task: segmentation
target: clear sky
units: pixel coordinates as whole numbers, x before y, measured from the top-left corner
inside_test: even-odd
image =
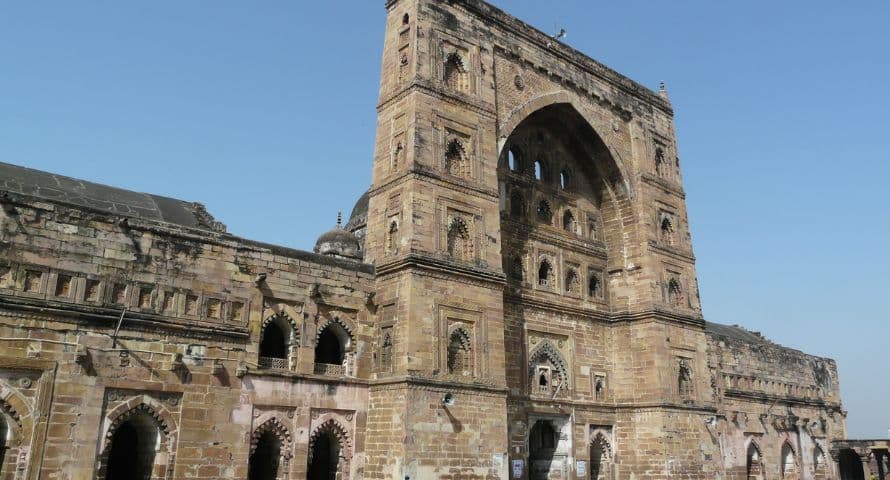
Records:
[[[744,325],[779,343],[838,360],[850,436],[886,437],[890,428],[887,297],[890,293],[890,157],[890,4],[886,0],[830,1],[687,1],[497,0],[499,6],[549,33],[565,27],[569,44],[653,89],[664,79],[675,109],[681,158],[705,317],[714,322]],[[356,197],[369,186],[384,19],[383,0],[315,1],[156,0],[152,1],[48,1],[0,2],[0,160],[131,189],[202,202],[237,235],[309,250],[318,234],[333,226],[339,208],[347,215]]]

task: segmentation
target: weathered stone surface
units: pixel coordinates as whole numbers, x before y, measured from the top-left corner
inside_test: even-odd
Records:
[[[845,429],[835,362],[778,346],[745,329],[708,323],[702,318],[670,103],[663,93],[652,92],[480,0],[390,0],[388,10],[372,186],[357,203],[348,225],[322,235],[315,254],[234,237],[198,204],[122,190],[0,163],[0,396],[1,480],[114,478],[116,447],[128,452],[127,434],[158,448],[138,451],[126,468],[148,468],[155,479],[294,478],[305,478],[332,463],[323,457],[334,450],[339,479],[479,479],[536,478],[658,479],[837,478],[836,456],[859,447],[841,444]]]

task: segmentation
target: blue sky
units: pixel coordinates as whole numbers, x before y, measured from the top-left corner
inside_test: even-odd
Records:
[[[674,106],[705,316],[711,321],[744,325],[780,343],[838,359],[850,436],[887,437],[890,426],[890,378],[887,373],[888,316],[885,295],[890,295],[890,192],[890,60],[890,2],[877,1],[615,2],[580,0],[499,0],[496,4],[545,31],[568,30],[567,43],[651,88],[665,80]],[[383,0],[340,2],[207,0],[134,2],[82,0],[0,3],[0,160],[127,188],[202,202],[237,235],[310,250],[317,235],[334,225],[338,208],[346,214],[369,183],[384,19]]]

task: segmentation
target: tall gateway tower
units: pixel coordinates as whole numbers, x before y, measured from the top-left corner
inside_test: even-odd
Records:
[[[600,459],[620,454],[624,465],[639,478],[662,477],[667,464],[682,465],[684,478],[714,478],[710,459],[720,454],[707,429],[716,412],[707,362],[705,326],[701,314],[670,102],[663,92],[656,94],[480,0],[391,0],[388,9],[365,259],[376,264],[380,334],[393,348],[377,373],[388,380],[370,388],[367,478],[436,478],[445,466],[467,467],[468,478],[506,477],[521,469],[523,478],[573,478],[589,467],[609,469]]]

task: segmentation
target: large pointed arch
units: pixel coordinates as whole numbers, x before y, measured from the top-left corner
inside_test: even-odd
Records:
[[[606,248],[607,269],[624,269],[639,253],[634,246],[634,239],[638,237],[638,217],[633,200],[632,166],[621,157],[623,151],[609,146],[616,124],[605,124],[606,120],[595,116],[582,106],[567,92],[556,92],[536,98],[512,111],[501,126],[499,132],[499,148],[501,157],[506,157],[509,151],[522,149],[531,160],[547,154],[547,159],[553,171],[571,171],[571,181],[564,185],[555,185],[553,179],[544,176],[538,181],[528,172],[518,173],[509,169],[505,161],[499,161],[498,177],[504,184],[501,190],[504,194],[525,189],[526,197],[536,191],[541,192],[541,201],[557,200],[561,210],[564,202],[571,202],[571,207],[591,218],[601,218],[602,224],[611,227],[602,231],[601,240]],[[509,220],[502,229],[502,236],[521,244],[536,228],[549,225],[549,222],[515,228]],[[544,148],[535,148],[535,142],[546,142]],[[509,203],[504,199],[501,203],[505,206]]]
[[[151,440],[155,441],[154,454],[145,460],[149,465],[145,467],[151,472],[150,480],[166,480],[172,478],[176,449],[176,440],[178,433],[178,426],[175,419],[161,403],[146,395],[139,395],[119,405],[105,416],[102,441],[97,463],[97,480],[105,480],[109,474],[109,464],[114,462],[115,448],[130,448],[126,445],[120,445],[122,434],[136,425],[138,429],[156,436],[143,438],[139,441]]]

